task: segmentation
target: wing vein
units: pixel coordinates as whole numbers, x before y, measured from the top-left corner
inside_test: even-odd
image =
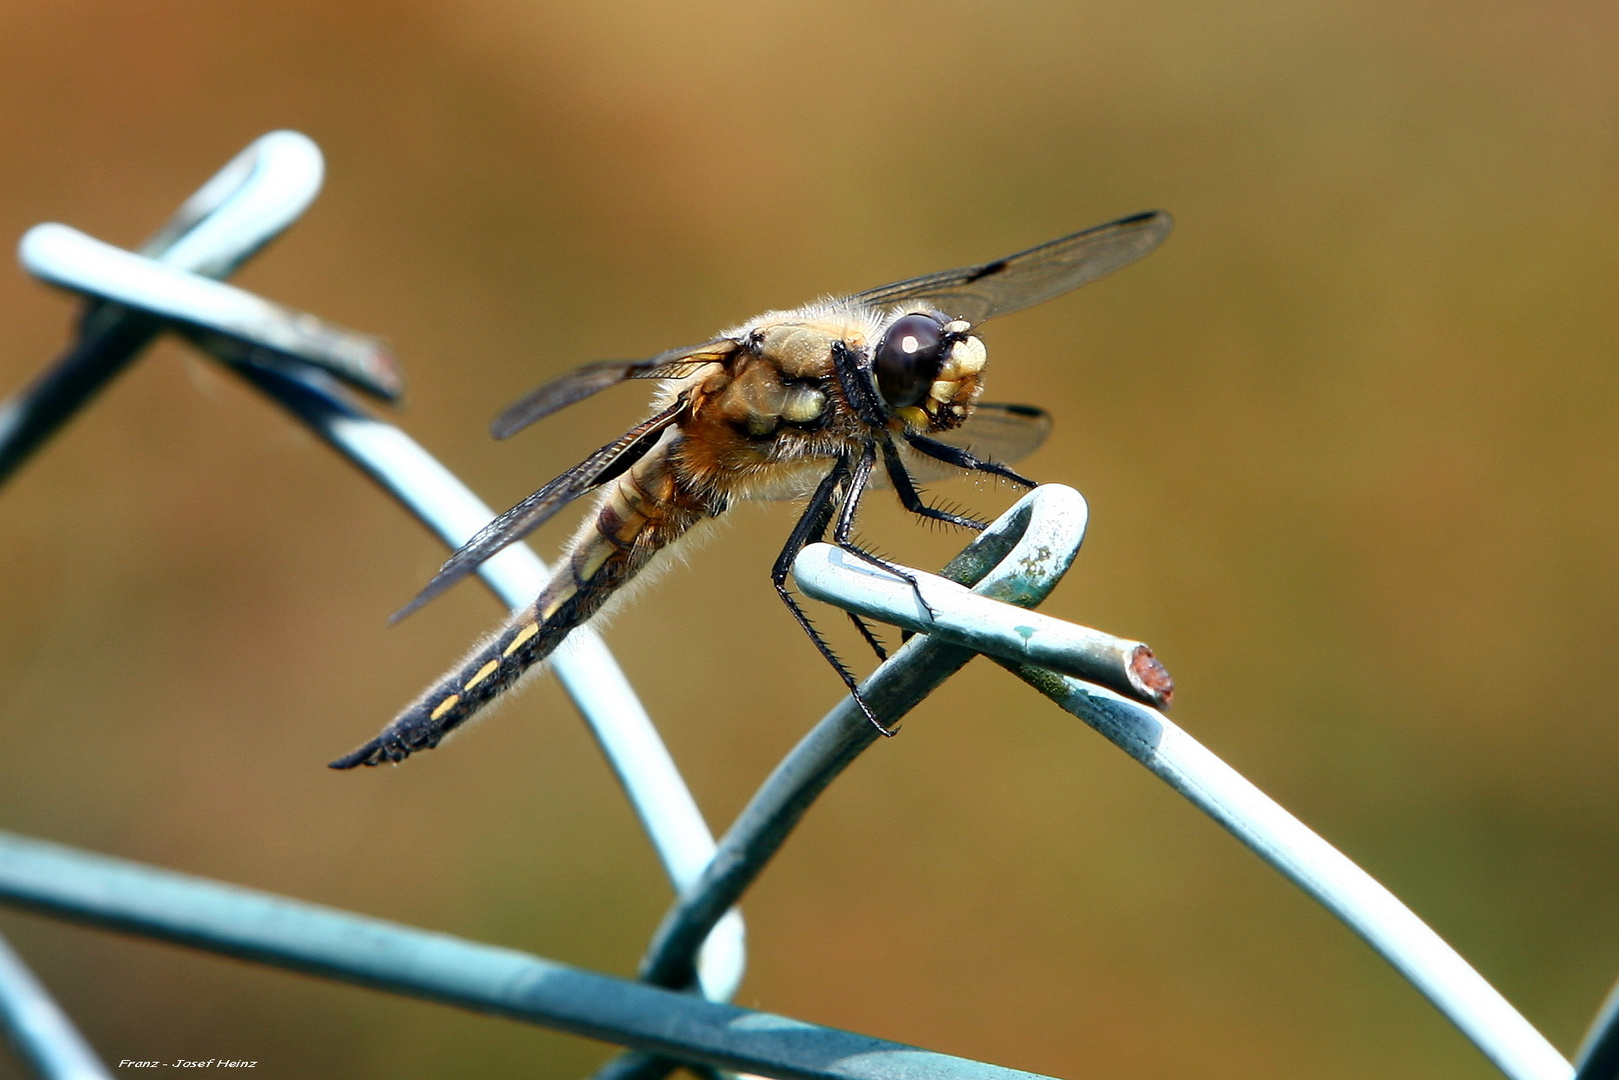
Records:
[[[475,571],[484,561],[541,526],[574,499],[618,477],[653,449],[665,429],[679,421],[689,402],[684,395],[668,407],[625,433],[491,521],[453,554],[415,598],[391,618],[390,622],[400,621]]]

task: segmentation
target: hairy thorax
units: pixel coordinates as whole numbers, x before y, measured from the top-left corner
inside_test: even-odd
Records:
[[[692,394],[693,408],[681,427],[685,437],[672,450],[681,479],[705,491],[746,495],[794,493],[831,458],[860,448],[869,437],[868,425],[851,408],[836,372],[835,355],[839,349],[867,358],[885,326],[899,315],[850,306],[811,307],[795,312],[773,312],[726,333],[744,344],[723,363],[716,363],[665,391],[671,401],[679,392]],[[891,432],[929,434],[959,427],[969,416],[981,390],[981,373],[987,356],[983,344],[963,323],[950,324],[959,334],[922,402],[898,411],[886,424]]]

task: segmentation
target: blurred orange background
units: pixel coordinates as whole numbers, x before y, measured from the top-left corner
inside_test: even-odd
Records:
[[[1108,218],[1157,206],[1177,215],[1177,234],[1137,268],[988,329],[990,399],[1041,403],[1059,426],[1025,471],[1081,489],[1093,506],[1089,542],[1046,611],[1152,643],[1179,681],[1174,718],[1403,897],[1568,1053],[1619,970],[1619,716],[1604,674],[1619,642],[1619,10],[1602,3],[1169,2],[572,4],[475,0],[339,4],[16,1],[0,6],[0,238],[52,219],[133,247],[239,148],[274,127],[307,132],[327,154],[327,187],[303,221],[235,278],[250,290],[392,340],[412,382],[399,422],[495,505],[508,506],[643,412],[642,390],[615,390],[502,445],[484,435],[487,418],[523,391],[582,359],[653,354],[769,309],[999,255]],[[426,580],[444,552],[382,494],[227,374],[164,342],[0,491],[0,827],[629,974],[670,897],[655,860],[571,706],[549,679],[452,744],[398,768],[334,774],[323,763],[368,737],[499,616],[489,596],[470,586],[391,630],[385,618]],[[975,663],[835,784],[748,899],[751,969],[738,1003],[1060,1077],[1492,1077],[1487,1062],[1362,942],[1123,755],[994,667]],[[264,1077],[582,1076],[608,1047],[495,1020],[0,910],[0,925],[108,1058],[254,1057]],[[751,507],[617,618],[607,633],[717,830],[840,690],[767,584],[791,510]],[[0,393],[20,386],[65,344],[75,303],[13,272],[0,275]],[[882,496],[869,500],[862,533],[896,559],[936,567],[965,539],[918,527]],[[959,481],[939,493],[997,512],[1011,493]]]

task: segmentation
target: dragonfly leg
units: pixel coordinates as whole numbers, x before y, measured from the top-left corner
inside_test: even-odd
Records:
[[[973,518],[932,507],[925,503],[891,440],[885,438],[882,445],[885,469],[900,501],[905,509],[924,518],[978,531],[987,527],[987,523]]]
[[[851,538],[860,500],[875,462],[876,447],[869,442],[851,470],[848,489],[832,536],[836,546],[908,583],[918,601],[932,618],[936,613],[921,592],[918,580],[908,571],[855,544]]]
[[[910,445],[922,454],[964,469],[983,472],[998,476],[1030,489],[1038,486],[1035,482],[998,463],[977,458],[968,451],[949,445],[919,434],[907,433],[903,436]]]
[[[772,582],[781,599],[821,654],[839,675],[864,716],[885,736],[893,736],[897,732],[882,724],[861,695],[856,678],[821,636],[786,585],[793,561],[808,544],[820,540],[832,519],[834,497],[839,487],[851,474],[848,456],[842,456],[817,488],[803,514],[792,531],[772,570]]]
[[[863,618],[852,612],[846,612],[855,627],[876,655],[880,661],[886,661],[888,657],[888,650],[882,641]]]

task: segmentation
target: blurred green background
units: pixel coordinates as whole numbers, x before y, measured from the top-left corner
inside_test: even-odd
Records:
[[[1041,403],[1059,427],[1025,471],[1082,489],[1094,511],[1087,549],[1046,610],[1152,643],[1179,681],[1175,718],[1408,901],[1567,1052],[1619,970],[1619,716],[1606,682],[1619,635],[1619,8],[1600,3],[1148,2],[559,4],[535,0],[128,4],[14,0],[0,6],[0,238],[52,219],[133,246],[247,141],[278,126],[306,131],[327,153],[326,191],[298,226],[236,279],[264,295],[391,339],[413,382],[400,422],[495,505],[512,503],[642,413],[644,392],[619,389],[502,445],[484,435],[491,414],[542,379],[586,358],[652,354],[768,309],[1001,254],[1125,213],[1161,206],[1179,219],[1165,248],[1117,277],[988,329],[990,399]],[[548,679],[452,745],[398,768],[337,775],[323,763],[369,736],[499,615],[473,586],[391,630],[384,619],[425,581],[444,553],[382,495],[228,376],[164,343],[0,492],[0,826],[628,974],[670,897],[653,857],[571,707]],[[982,661],[956,678],[832,789],[749,899],[751,966],[739,1003],[1062,1077],[1491,1077],[1485,1060],[1347,930],[1098,737]],[[0,924],[109,1058],[256,1057],[263,1077],[579,1076],[609,1052],[595,1043],[2,911]],[[719,535],[617,617],[607,633],[717,829],[840,689],[773,595],[766,574],[792,518],[778,505],[740,508]],[[63,345],[75,305],[14,271],[0,276],[0,392],[19,386]],[[918,527],[879,496],[863,517],[863,534],[898,559],[937,566],[964,538]],[[996,512],[1011,494],[958,481],[939,493]]]

